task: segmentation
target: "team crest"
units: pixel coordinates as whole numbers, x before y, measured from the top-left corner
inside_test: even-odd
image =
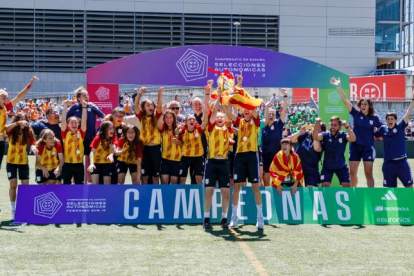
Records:
[[[342,140],[344,139],[340,138],[338,139],[339,143],[342,143],[344,141]]]
[[[395,127],[393,130],[394,133],[397,133],[397,129]]]
[[[369,121],[370,125],[373,125],[373,120],[371,120]]]

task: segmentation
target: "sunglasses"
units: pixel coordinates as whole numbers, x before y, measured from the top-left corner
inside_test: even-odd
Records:
[[[172,107],[169,109],[174,110],[179,110],[181,108],[177,107]]]

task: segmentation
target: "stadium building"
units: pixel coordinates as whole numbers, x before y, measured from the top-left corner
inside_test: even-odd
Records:
[[[413,66],[413,18],[414,0],[260,0],[255,1],[237,0],[160,0],[148,1],[126,0],[71,0],[22,0],[16,1],[0,0],[0,84],[12,92],[18,91],[25,86],[31,75],[37,74],[42,80],[34,86],[31,92],[32,97],[46,97],[71,91],[80,85],[85,85],[87,69],[114,59],[150,50],[187,45],[214,44],[236,45],[257,47],[299,56],[334,68],[352,75],[367,75],[378,69],[403,69]]]

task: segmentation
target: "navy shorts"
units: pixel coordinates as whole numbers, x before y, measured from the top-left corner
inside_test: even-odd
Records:
[[[61,176],[61,180],[62,184],[71,184],[72,182],[72,177],[74,180],[75,184],[84,184],[85,172],[84,164],[82,163],[64,163],[62,170]]]
[[[28,164],[23,165],[7,163],[6,166],[7,175],[9,180],[17,178],[17,173],[19,173],[19,179],[21,180],[25,180],[29,179],[29,168]]]
[[[55,174],[54,175],[54,170],[50,170],[49,173],[49,177],[47,177],[47,178],[43,176],[43,171],[39,169],[36,169],[36,182],[39,184],[44,183],[50,180],[54,180],[54,181],[58,180],[58,176],[57,178]]]
[[[144,146],[143,148],[142,167],[141,171],[143,177],[150,176],[154,177],[158,177],[161,163],[161,148],[160,144],[155,146]]]
[[[183,156],[181,157],[180,166],[180,177],[187,177],[189,167],[190,169],[191,167],[194,171],[194,175],[198,175],[201,176],[203,175],[204,167],[204,158],[203,156],[195,157],[189,157]]]
[[[250,183],[261,183],[260,177],[259,166],[259,157],[258,152],[243,152],[241,153],[236,153],[235,157],[234,176],[234,182],[237,183],[245,182],[247,178]]]
[[[126,174],[128,171],[129,169],[130,173],[130,174],[138,172],[137,171],[137,164],[135,163],[126,163],[121,161],[117,161],[116,166],[116,172],[117,174],[121,173],[122,174]]]
[[[276,154],[268,153],[264,153],[263,156],[263,169],[264,173],[269,173],[269,170],[272,163],[273,159],[275,155]]]
[[[112,176],[112,163],[102,163],[98,164],[94,164],[95,168],[91,173],[91,175],[97,174],[103,177],[110,176]]]
[[[340,169],[331,170],[323,167],[321,173],[320,179],[323,184],[323,182],[327,182],[331,183],[333,175],[334,174],[336,174],[338,178],[341,183],[344,182],[348,183],[350,182],[350,178],[349,171],[348,167],[344,167]]]
[[[234,165],[235,153],[231,151],[228,152],[228,157],[229,173],[230,179],[233,179],[234,169]]]
[[[229,168],[228,164],[228,160],[222,159],[224,160],[218,159],[208,159],[205,166],[205,171],[204,175],[203,184],[207,187],[215,187],[216,185],[217,180],[220,188],[229,188],[230,186]]]
[[[350,143],[349,152],[349,161],[361,161],[361,159],[365,162],[374,162],[374,161],[376,157],[376,152],[374,147],[369,147],[361,145],[354,143]]]
[[[304,174],[304,182],[306,186],[309,186],[318,187],[320,182],[320,175],[318,171],[318,169],[317,169],[313,172],[303,172]]]
[[[179,177],[180,163],[180,161],[174,161],[166,159],[162,159],[161,164],[161,175],[166,175],[175,177]]]
[[[388,161],[383,163],[382,169],[384,178],[383,185],[385,187],[397,187],[397,177],[401,181],[404,186],[409,186],[413,185],[413,179],[410,167],[408,161],[404,157],[404,159]]]

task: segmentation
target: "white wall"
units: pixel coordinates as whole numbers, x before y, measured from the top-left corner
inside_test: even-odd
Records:
[[[280,15],[279,51],[285,53],[302,57],[323,64],[352,75],[364,74],[374,70],[376,65],[374,36],[368,37],[353,36],[349,37],[328,36],[328,29],[333,27],[338,28],[375,28],[375,0],[149,0],[145,1],[131,0],[22,0],[15,1],[0,0],[0,7],[6,8],[57,9],[123,11],[195,13],[225,13],[269,15]],[[76,74],[56,73],[45,73],[44,79],[50,79],[50,83],[39,89],[61,91],[71,90],[78,85],[84,83],[85,74],[81,77]],[[9,72],[7,77],[0,74],[1,85],[16,91],[25,82],[18,73]],[[60,87],[53,86],[52,82],[62,78],[63,82]]]

